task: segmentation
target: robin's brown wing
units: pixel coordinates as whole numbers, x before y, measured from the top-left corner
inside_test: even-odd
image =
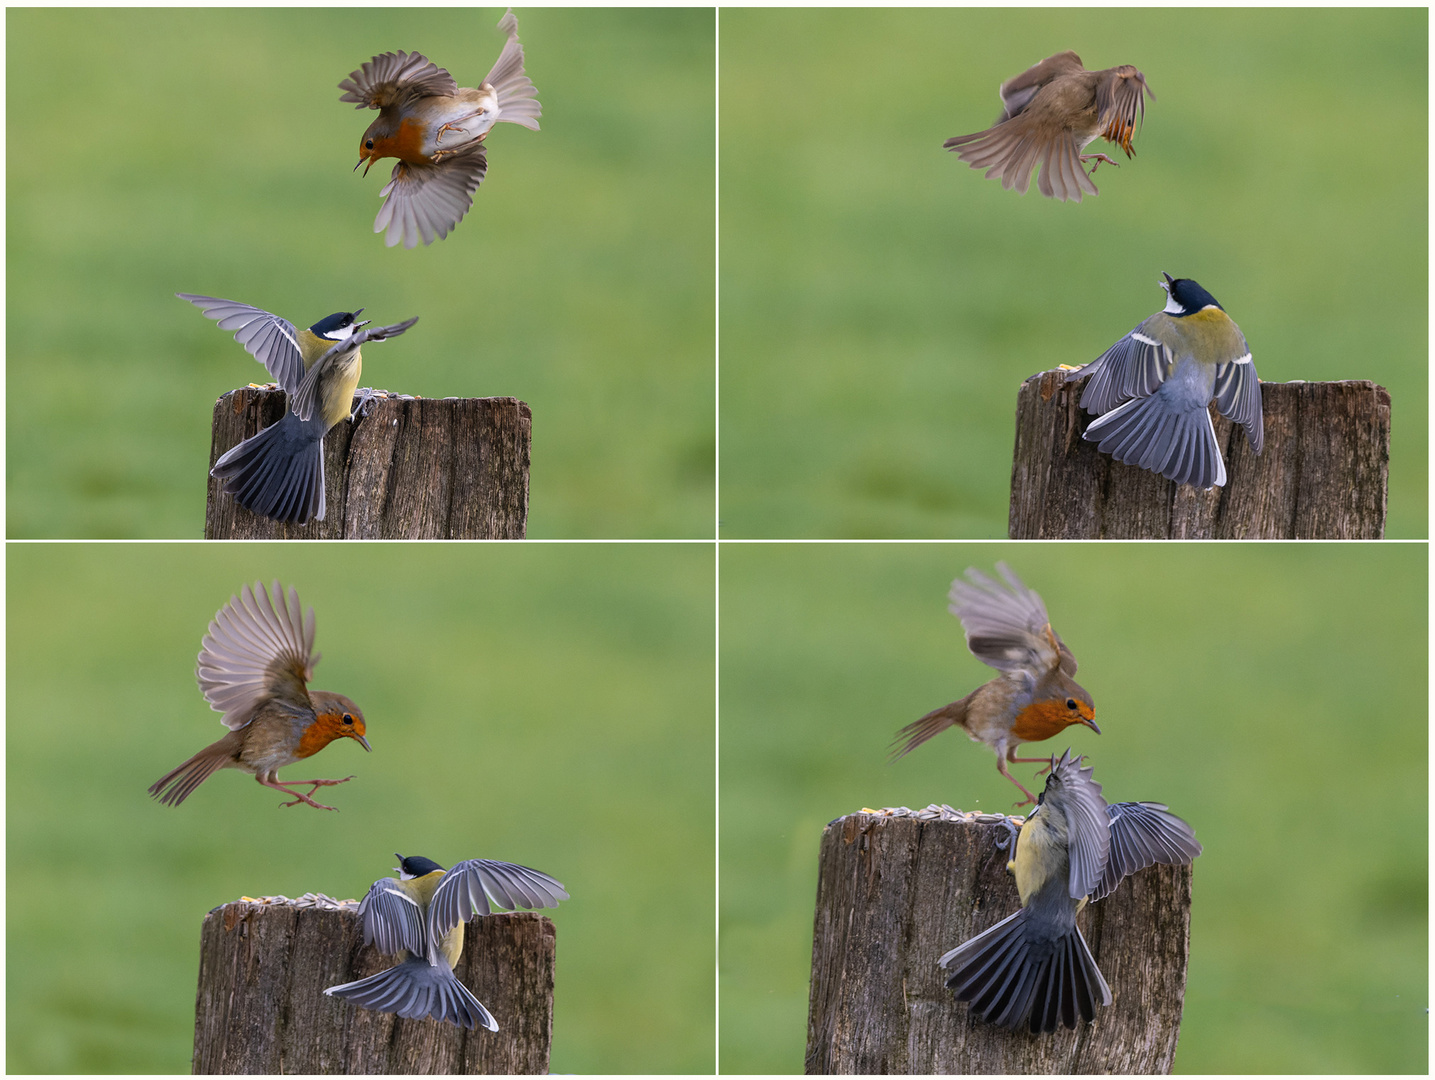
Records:
[[[998,562],[997,567],[1006,584],[999,583],[971,567],[966,573],[966,580],[955,579],[949,593],[949,610],[961,620],[969,649],[982,662],[1000,671],[1025,671],[1037,679],[1058,667],[1073,676],[1078,668],[1075,659],[1052,629],[1041,597],[1022,583],[1006,564]]]
[[[295,590],[291,587],[286,600],[278,581],[273,582],[272,595],[257,581],[253,590],[247,585],[215,615],[203,640],[196,673],[201,690],[213,709],[223,713],[223,724],[235,730],[247,724],[256,705],[271,696],[294,705],[308,705],[307,684],[320,657],[314,652],[315,622],[312,607],[303,615]]]
[[[449,72],[430,61],[423,54],[400,51],[376,55],[338,85],[345,92],[339,100],[356,103],[356,109],[378,109],[418,97],[431,96],[451,96],[457,92],[457,84]]]
[[[487,161],[483,143],[478,143],[436,165],[398,163],[389,182],[380,192],[386,199],[376,218],[374,229],[376,233],[387,230],[386,246],[394,246],[402,240],[406,248],[414,248],[421,237],[425,245],[444,237],[465,216],[472,204],[472,197],[486,175]]]
[[[1022,73],[1009,79],[1001,85],[999,92],[1005,111],[1003,116],[998,118],[998,122],[1016,116],[1026,108],[1042,87],[1060,75],[1084,71],[1084,67],[1077,53],[1069,50],[1044,59]]]
[[[1144,96],[1155,97],[1147,85],[1143,74],[1132,65],[1123,65],[1105,71],[1097,84],[1097,111],[1101,137],[1120,146],[1130,158],[1133,154],[1131,142],[1139,117],[1144,119]]]
[[[1004,188],[1023,194],[1028,190],[1033,169],[1041,167],[1038,189],[1047,197],[1080,202],[1085,194],[1098,194],[1097,187],[1087,174],[1080,161],[1081,141],[1066,119],[1043,99],[1013,118],[982,132],[946,139],[943,147],[955,152],[974,169],[986,169],[986,178],[999,178]]]

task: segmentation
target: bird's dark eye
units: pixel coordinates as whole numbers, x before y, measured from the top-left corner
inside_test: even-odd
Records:
[[[346,712],[342,716],[342,722],[347,725],[351,725],[355,722],[352,714]]]
[[[1073,699],[1068,698],[1066,704],[1068,709],[1074,711],[1077,709],[1077,702]]]
[[[367,149],[373,150],[374,144],[372,139],[368,139],[365,143],[366,150]]]

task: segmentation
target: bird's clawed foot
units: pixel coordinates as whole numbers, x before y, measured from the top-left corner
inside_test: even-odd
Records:
[[[1107,163],[1119,168],[1119,163],[1115,161],[1103,153],[1098,153],[1087,155],[1079,155],[1079,161],[1084,162],[1095,159],[1096,163],[1093,167],[1088,175],[1094,175],[1101,163]]]
[[[318,803],[311,798],[313,792],[322,786],[332,786],[354,779],[354,774],[341,779],[318,779],[301,781],[271,782],[266,785],[281,791],[293,797],[293,801],[280,804],[280,808],[296,805],[303,803],[319,809],[337,811],[335,807]],[[310,785],[309,793],[302,793],[291,790],[291,786],[302,786]]]
[[[349,417],[351,423],[355,421],[357,417],[362,416],[367,417],[370,413],[375,395],[374,388],[361,388],[358,392],[358,398]]]

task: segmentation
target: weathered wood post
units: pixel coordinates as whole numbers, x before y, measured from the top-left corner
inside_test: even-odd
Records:
[[[910,817],[857,813],[837,819],[823,830],[814,935],[806,1059],[807,1074],[897,1073],[904,1074],[1149,1073],[1171,1071],[1181,1016],[1189,945],[1190,867],[1153,866],[1124,880],[1111,896],[1084,909],[1077,921],[1111,989],[1113,1000],[1090,1024],[1039,1036],[978,1021],[945,987],[939,957],[1020,907],[1016,886],[1004,869],[1010,855],[996,846],[1006,828],[936,806]]]
[[[326,518],[301,526],[284,525],[249,512],[223,491],[220,481],[209,476],[205,531],[207,539],[523,539],[526,533],[532,415],[529,405],[512,397],[427,399],[379,394],[372,399],[367,416],[339,423],[325,436]],[[276,387],[245,387],[221,396],[214,407],[209,468],[226,450],[280,419],[286,407],[286,394]]]
[[[1387,389],[1369,381],[1262,383],[1265,447],[1259,458],[1252,453],[1243,431],[1211,409],[1217,437],[1227,464],[1228,484],[1205,492],[1174,483],[1146,470],[1116,462],[1081,436],[1093,418],[1078,407],[1085,380],[1066,385],[1064,371],[1054,369],[1028,378],[1019,389],[1009,515],[1010,538],[1382,539],[1387,505],[1391,401]]]
[[[464,949],[455,974],[494,1015],[499,1031],[469,1030],[431,1019],[409,1020],[365,1009],[323,993],[325,988],[374,974],[397,962],[363,943],[355,902],[310,896],[297,900],[233,901],[211,911],[203,922],[192,1069],[193,1073],[425,1073],[548,1073],[551,1037],[556,933],[551,921],[535,912],[496,914],[474,919],[466,925]]]

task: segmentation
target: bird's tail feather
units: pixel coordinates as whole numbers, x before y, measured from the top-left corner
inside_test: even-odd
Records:
[[[326,995],[343,997],[363,1007],[412,1019],[429,1017],[470,1029],[480,1027],[496,1032],[499,1026],[488,1011],[447,966],[433,966],[422,959],[412,957],[399,965],[364,979],[326,989]]]
[[[1204,406],[1187,410],[1180,409],[1159,392],[1148,397],[1129,401],[1091,422],[1083,437],[1097,443],[1099,450],[1122,462],[1150,470],[1170,480],[1202,489],[1225,485],[1227,474],[1208,409]]]
[[[224,489],[235,496],[240,505],[253,512],[283,523],[305,524],[312,518],[324,520],[326,508],[321,420],[316,417],[306,421],[287,411],[280,420],[232,448],[219,458],[211,472],[224,482]]]
[[[958,1000],[970,1002],[973,1011],[988,1022],[1016,1030],[1029,1018],[1031,1031],[1054,1031],[1058,1022],[1074,1029],[1078,1015],[1089,1021],[1095,1016],[1095,1004],[1110,1004],[1110,991],[1078,928],[1074,926],[1053,944],[1029,934],[1029,909],[1023,908],[940,958],[939,965],[951,972],[946,981]]]
[[[160,799],[162,804],[176,806],[183,802],[200,784],[229,761],[231,756],[227,749],[219,749],[216,743],[202,750],[155,782],[148,790],[150,795]]]
[[[541,115],[541,104],[536,100],[537,90],[525,73],[523,49],[518,39],[516,18],[510,9],[497,26],[509,36],[498,59],[484,81],[495,89],[497,94],[499,111],[498,120],[519,124],[533,130],[539,130],[538,119]]]

